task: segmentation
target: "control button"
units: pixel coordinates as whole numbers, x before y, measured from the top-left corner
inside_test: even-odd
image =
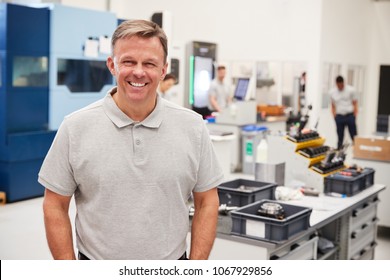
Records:
[[[137,139],[136,139],[135,143],[137,144],[135,145],[140,145],[141,144],[141,140]]]

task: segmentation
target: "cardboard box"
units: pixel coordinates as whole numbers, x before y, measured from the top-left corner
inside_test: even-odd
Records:
[[[267,116],[283,116],[285,107],[284,106],[272,105],[268,105],[260,104],[262,105],[257,105],[257,112],[265,114]]]
[[[355,137],[354,142],[354,158],[363,159],[383,161],[390,161],[390,140],[388,140],[383,137],[379,138],[380,137]]]

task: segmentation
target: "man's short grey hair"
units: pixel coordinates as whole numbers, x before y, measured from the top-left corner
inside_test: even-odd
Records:
[[[153,22],[145,20],[128,20],[121,23],[114,32],[111,41],[112,52],[112,56],[114,56],[114,48],[116,43],[118,39],[129,38],[133,36],[137,36],[143,38],[148,38],[157,37],[160,41],[164,51],[164,62],[165,64],[167,59],[168,53],[168,42],[167,37],[165,33],[161,27],[157,24]]]

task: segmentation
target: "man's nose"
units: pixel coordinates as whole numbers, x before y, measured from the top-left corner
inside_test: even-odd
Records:
[[[142,76],[145,75],[145,72],[143,68],[142,64],[138,64],[134,66],[133,70],[133,74],[137,76],[138,78],[138,76]]]

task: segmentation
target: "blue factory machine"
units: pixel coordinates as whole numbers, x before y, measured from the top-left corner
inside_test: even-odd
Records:
[[[8,4],[0,4],[0,57],[1,71],[0,94],[0,191],[6,192],[8,203],[30,197],[42,195],[44,189],[37,183],[37,174],[43,159],[48,150],[56,132],[48,130],[49,76],[49,26],[50,14],[48,9],[38,9]]]
[[[114,85],[114,80],[105,65],[106,58],[110,51],[109,37],[119,23],[113,13],[82,9],[50,4],[49,6],[31,7],[0,3],[0,191],[6,192],[7,202],[12,202],[43,195],[44,189],[37,181],[38,172],[57,130],[65,115],[99,99]]]
[[[64,116],[93,102],[103,97],[114,84],[113,78],[106,66],[106,59],[110,51],[111,35],[117,26],[118,21],[114,13],[90,10],[65,6],[55,4],[50,6],[51,13],[50,26],[50,64],[49,87],[49,129],[57,130],[62,121]]]

